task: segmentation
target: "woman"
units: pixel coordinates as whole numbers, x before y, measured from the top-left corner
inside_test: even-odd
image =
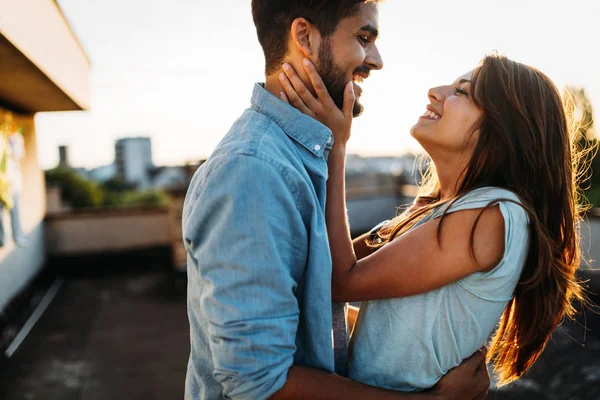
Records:
[[[328,159],[329,175],[326,217],[333,261],[332,290],[335,301],[363,301],[351,342],[350,378],[376,386],[405,391],[430,389],[449,370],[476,351],[495,329],[488,354],[501,385],[517,379],[537,361],[551,334],[564,317],[574,315],[573,300],[583,300],[582,288],[575,277],[580,255],[577,225],[580,215],[572,141],[564,105],[556,86],[540,71],[497,55],[486,56],[479,67],[450,84],[429,90],[430,105],[410,132],[432,159],[430,171],[413,206],[394,220],[352,242],[348,232],[344,187],[345,150],[350,131],[354,98],[353,83],[347,85],[343,110],[336,108],[311,62],[304,65],[318,98],[312,96],[291,68],[284,68],[282,99],[331,128],[336,139]]]

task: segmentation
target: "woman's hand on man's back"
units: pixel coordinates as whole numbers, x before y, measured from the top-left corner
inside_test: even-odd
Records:
[[[438,396],[440,400],[486,400],[487,394],[490,384],[490,380],[485,360],[485,348],[482,348],[457,367],[449,371],[438,383],[432,390]]]

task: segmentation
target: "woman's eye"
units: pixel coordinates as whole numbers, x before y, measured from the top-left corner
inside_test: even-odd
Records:
[[[466,96],[468,96],[468,93],[465,91],[459,88],[455,88],[455,94],[460,94]]]

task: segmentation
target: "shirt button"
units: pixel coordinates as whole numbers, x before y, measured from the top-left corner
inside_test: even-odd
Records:
[[[327,143],[330,144],[331,144],[332,140],[332,137],[330,136]]]
[[[319,145],[315,145],[314,148],[315,151],[319,151],[321,150],[321,146]]]

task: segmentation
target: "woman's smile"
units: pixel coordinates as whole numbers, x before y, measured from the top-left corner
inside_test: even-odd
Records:
[[[441,114],[431,105],[428,105],[425,112],[420,118],[432,120],[438,120],[441,118]]]

